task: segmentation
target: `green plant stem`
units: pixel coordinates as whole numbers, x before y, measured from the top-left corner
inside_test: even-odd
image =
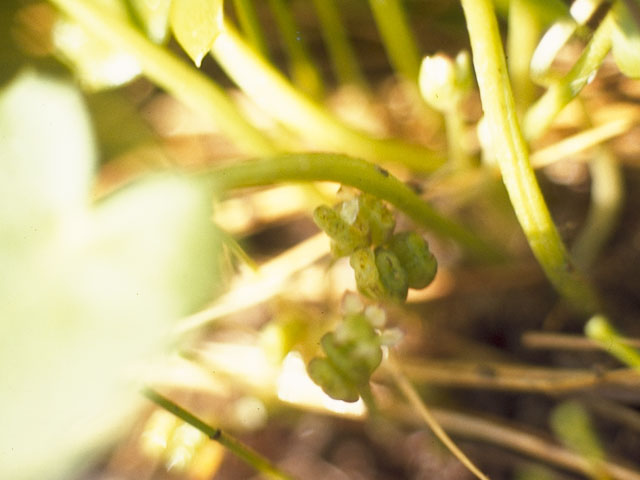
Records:
[[[609,12],[601,22],[578,60],[569,72],[561,79],[551,84],[543,96],[534,103],[524,116],[523,127],[524,134],[527,139],[537,139],[549,126],[558,113],[572,100],[576,97],[585,86],[592,80],[605,57],[611,48],[611,37],[614,25],[613,13]]]
[[[125,51],[134,56],[141,66],[143,74],[157,85],[163,88],[190,108],[203,114],[214,122],[239,148],[250,154],[272,154],[277,151],[272,142],[246,120],[224,91],[198,70],[180,60],[166,50],[152,43],[124,20],[113,15],[93,2],[81,0],[51,0],[49,1],[87,31],[115,49]]]
[[[438,438],[461,463],[479,479],[484,480],[489,480],[487,476],[480,471],[473,463],[457,446],[441,426],[425,403],[423,401],[411,383],[395,364],[395,361],[390,357],[385,360],[383,365],[409,403],[416,411],[422,419]]]
[[[590,207],[585,222],[572,247],[572,255],[577,265],[584,270],[590,268],[617,226],[623,204],[624,190],[621,168],[612,151],[605,145],[600,145],[595,149],[593,158],[589,161],[589,167],[591,179],[591,198]],[[590,116],[583,104],[584,112],[590,127],[592,126]]]
[[[462,113],[458,105],[443,113],[445,123],[449,163],[454,170],[461,171],[473,167],[473,162],[468,152],[467,146],[464,141],[466,134],[466,128]]]
[[[290,3],[285,0],[268,0],[269,6],[283,41],[285,49],[289,57],[291,74],[294,83],[298,89],[307,94],[313,98],[322,98],[324,87],[321,75],[313,62],[293,16]]]
[[[395,140],[375,139],[346,125],[334,117],[325,109],[305,95],[296,90],[279,72],[261,58],[240,38],[231,25],[226,25],[214,43],[212,50],[213,55],[224,70],[244,92],[250,98],[265,111],[303,137],[308,142],[323,150],[331,150],[378,162],[399,163],[420,171],[430,172],[436,169],[445,162],[441,155],[421,146]]]
[[[253,0],[233,0],[234,8],[243,33],[247,36],[249,43],[265,58],[269,58],[269,50],[267,42],[256,12]]]
[[[237,188],[265,185],[281,182],[304,181],[331,181],[354,187],[389,202],[402,211],[418,224],[441,236],[455,241],[477,258],[488,261],[500,260],[505,257],[498,249],[479,238],[455,222],[442,216],[426,203],[407,186],[381,168],[362,160],[338,154],[287,154],[237,163],[204,171],[200,173],[215,191],[222,192]]]
[[[529,68],[530,62],[539,40],[541,25],[531,0],[511,0],[509,4],[508,23],[507,52],[508,65],[518,110],[523,111],[532,103],[535,93],[535,86],[531,80]]]
[[[461,0],[467,22],[483,109],[489,126],[493,146],[506,188],[516,215],[534,254],[549,279],[559,293],[577,310],[589,313],[596,313],[600,307],[597,294],[574,265],[553,222],[529,162],[527,147],[519,127],[513,96],[509,82],[501,40],[491,0]]]
[[[341,84],[351,84],[366,88],[367,84],[364,76],[360,68],[356,55],[349,42],[347,32],[341,20],[340,13],[337,7],[335,0],[313,0],[313,2],[324,40],[337,80]]]
[[[395,71],[413,83],[417,83],[421,59],[415,38],[407,21],[401,0],[368,0],[390,62]]]
[[[624,339],[609,322],[607,318],[602,315],[596,315],[589,319],[585,327],[585,334],[590,338],[602,345],[605,350],[625,364],[639,371],[640,371],[640,352],[628,344]]]
[[[242,443],[237,439],[218,428],[213,427],[154,390],[150,388],[145,388],[141,391],[145,397],[155,404],[166,410],[206,435],[211,439],[221,444],[231,452],[263,475],[268,478],[276,480],[292,480],[293,478],[279,469],[268,460]]]

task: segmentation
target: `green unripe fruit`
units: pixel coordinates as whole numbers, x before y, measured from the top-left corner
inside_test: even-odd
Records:
[[[388,241],[392,234],[395,227],[395,219],[391,211],[386,207],[382,201],[371,195],[363,194],[359,197],[360,215],[365,218],[368,223],[370,239],[372,245],[380,245]]]
[[[314,210],[313,219],[317,226],[323,230],[332,239],[331,248],[333,255],[339,257],[350,255],[354,250],[364,247],[368,245],[368,238],[359,230],[345,221],[334,209],[325,205],[321,205]]]
[[[432,282],[437,272],[437,262],[435,258],[429,250],[428,244],[424,238],[415,232],[402,232],[393,236],[388,244],[389,247],[394,253],[407,274],[409,288],[419,289],[424,288]]]
[[[393,251],[386,247],[382,246],[375,249],[375,261],[380,280],[384,287],[386,292],[386,296],[392,299],[402,301],[406,299],[409,285],[408,276],[400,261]]]
[[[348,381],[332,364],[327,358],[313,358],[306,369],[310,377],[315,383],[321,387],[326,394],[335,399],[342,400],[348,402],[357,402],[359,395],[357,388]]]
[[[385,298],[385,288],[381,282],[376,264],[374,252],[367,248],[361,248],[352,253],[350,259],[350,264],[354,271],[356,283],[359,291],[364,295],[370,298],[375,299]]]

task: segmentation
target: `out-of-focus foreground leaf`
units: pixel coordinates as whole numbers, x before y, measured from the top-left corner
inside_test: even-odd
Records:
[[[194,309],[209,297],[217,279],[219,242],[211,220],[209,195],[189,179],[169,174],[157,175],[134,184],[91,207],[89,197],[96,156],[88,115],[80,95],[70,83],[29,72],[21,74],[0,93],[0,262],[0,426],[0,479],[68,478],[75,469],[85,467],[92,454],[133,410],[138,386],[131,371],[167,347],[167,330],[172,320]]]
[[[612,34],[612,52],[616,63],[622,72],[627,76],[633,78],[640,78],[640,27],[637,22],[637,17],[629,11],[624,2],[617,2],[614,7],[615,17],[616,24]],[[640,12],[640,1],[636,0],[631,0],[631,4],[635,4],[635,9]]]

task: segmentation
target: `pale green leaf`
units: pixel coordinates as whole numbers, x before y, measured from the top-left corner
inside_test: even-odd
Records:
[[[223,13],[223,0],[172,0],[170,15],[170,22],[172,30],[177,40],[197,66],[200,66],[202,60],[211,48],[222,27]]]
[[[3,396],[0,411],[0,479],[67,479],[79,468],[85,468],[97,450],[131,413],[139,387],[134,373],[167,347],[167,332],[174,320],[206,301],[215,285],[219,244],[216,231],[210,221],[210,196],[194,181],[178,175],[164,174],[142,180],[116,193],[93,208],[89,203],[91,174],[95,161],[89,119],[80,94],[68,83],[30,73],[19,76],[0,96],[0,222],[4,230],[0,238],[0,299],[0,390]]]
[[[640,78],[640,28],[633,16],[623,2],[617,2],[614,7],[615,19],[616,24],[612,33],[612,52],[615,61],[622,73],[631,78]]]

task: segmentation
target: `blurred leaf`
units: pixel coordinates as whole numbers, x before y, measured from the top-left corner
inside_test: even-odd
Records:
[[[0,87],[10,80],[19,69],[24,60],[16,46],[13,36],[15,13],[19,5],[18,0],[3,0],[0,5]]]
[[[223,12],[223,0],[172,0],[170,15],[170,21],[173,32],[178,42],[184,49],[198,67],[199,67],[203,58],[209,51],[222,26]]]
[[[102,159],[107,160],[132,150],[142,144],[151,144],[156,143],[156,137],[150,126],[140,116],[133,103],[119,92],[110,90],[97,92],[88,96],[87,100],[100,149]]]
[[[72,68],[86,87],[96,90],[118,86],[130,81],[141,73],[141,68],[136,58],[127,51],[116,49],[93,35],[82,26],[68,19],[61,18],[56,21],[53,31],[53,42],[59,54]],[[98,0],[91,0],[99,4],[104,16],[117,16],[129,20],[127,12],[120,1]]]
[[[209,195],[186,177],[164,174],[142,180],[113,195],[92,209],[88,201],[95,156],[87,111],[80,94],[70,84],[30,72],[22,74],[0,94],[0,223],[4,226],[0,242],[0,299],[0,390],[3,394],[0,421],[4,432],[0,440],[0,479],[67,478],[79,467],[86,467],[94,448],[105,442],[132,410],[138,387],[130,369],[149,360],[153,354],[162,352],[167,342],[166,333],[172,321],[208,300],[217,276],[216,261],[219,249],[217,234],[210,221]]]
[[[631,78],[640,78],[640,27],[636,21],[635,17],[623,2],[619,1],[614,5],[615,25],[612,35],[612,51],[615,61],[622,73]],[[631,0],[631,3],[635,2],[635,10],[640,13],[640,2],[637,0]]]

